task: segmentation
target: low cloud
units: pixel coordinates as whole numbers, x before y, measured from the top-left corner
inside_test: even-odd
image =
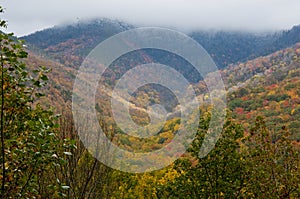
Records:
[[[140,0],[111,0],[109,1],[99,0],[10,0],[0,0],[0,4],[6,9],[5,14],[0,17],[3,19],[7,19],[9,23],[9,31],[15,32],[19,36],[31,33],[35,31],[63,23],[98,17],[103,17],[122,20],[129,23],[140,26],[160,26],[174,28],[184,31],[199,30],[236,30],[243,31],[262,32],[283,29],[288,29],[295,25],[300,24],[300,1],[296,0],[289,0],[285,1],[279,0],[204,0],[154,0],[150,1]]]

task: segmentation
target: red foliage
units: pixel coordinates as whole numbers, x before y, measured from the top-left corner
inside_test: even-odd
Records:
[[[240,107],[236,107],[238,108],[235,108],[235,112],[238,114],[244,114],[244,109]]]

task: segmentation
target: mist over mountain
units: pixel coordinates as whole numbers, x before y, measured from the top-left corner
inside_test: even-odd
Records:
[[[298,74],[299,68],[299,58],[300,26],[296,26],[289,30],[282,31],[265,34],[258,34],[242,32],[228,32],[224,31],[214,32],[207,32],[201,31],[189,33],[190,38],[191,37],[204,47],[211,56],[221,71],[227,89],[231,92],[235,92],[236,89],[240,90],[241,84],[244,88],[253,81],[256,82],[256,76],[265,81],[257,84],[253,87],[261,87],[262,91],[267,86],[272,87],[273,84],[286,86],[291,81],[297,82],[298,81],[294,74]],[[52,28],[37,32],[22,38],[26,41],[32,51],[40,53],[54,61],[60,63],[61,73],[65,70],[67,71],[72,70],[74,74],[90,51],[98,45],[102,41],[118,33],[134,28],[134,26],[123,22],[107,19],[96,19],[94,20],[61,26],[56,26]],[[144,50],[134,51],[123,55],[113,62],[109,69],[104,72],[104,83],[110,90],[114,87],[118,79],[124,75],[127,71],[136,66],[142,64],[146,64],[151,62],[164,64],[172,67],[178,71],[195,86],[196,94],[204,99],[206,88],[205,83],[203,83],[202,78],[187,61],[172,53],[156,49],[142,49]],[[159,101],[166,106],[169,111],[173,111],[178,102],[164,90],[155,86],[145,86],[133,96],[136,102],[131,105],[145,109],[149,105],[139,98],[152,100],[153,101]],[[231,99],[229,104],[232,111],[239,111],[236,117],[241,117],[241,107],[245,114],[260,112],[264,114],[275,115],[267,119],[271,123],[283,115],[287,114],[286,110],[281,110],[276,113],[271,113],[263,109],[262,103],[258,104],[252,101],[241,103],[242,99],[237,103],[235,98],[240,95],[236,94]],[[100,113],[111,113],[106,107],[111,107],[107,104],[110,93],[105,91],[99,91],[105,94],[97,106]],[[299,104],[294,94],[284,90],[280,90],[279,92],[286,96],[289,94],[290,98],[282,98],[283,100],[290,99],[294,100],[289,110],[290,111]],[[55,91],[55,93],[68,93],[68,95],[64,95],[66,99],[70,101],[71,96],[69,91],[65,91],[72,88],[68,85],[63,91]],[[280,121],[284,124],[290,125],[292,121],[297,117],[290,115],[288,120]],[[268,93],[262,92],[261,97],[267,99],[271,98]],[[250,93],[255,93],[250,85],[247,92]],[[136,118],[143,118],[139,111]],[[64,84],[64,77],[60,82],[55,84]],[[155,93],[155,96],[150,97],[149,93]],[[281,100],[279,93],[276,100]],[[298,133],[293,136],[298,140]],[[74,81],[68,77],[68,81]],[[294,71],[291,75],[289,71]]]
[[[122,1],[43,1],[29,0],[25,2],[8,1],[13,11],[9,20],[15,20],[13,34],[7,34],[6,21],[0,18],[0,59],[1,63],[0,134],[0,198],[208,198],[300,198],[300,27],[291,25],[300,23],[298,10],[300,1],[226,1],[140,1],[136,0]],[[149,28],[144,29],[140,26],[152,23],[164,27],[175,27],[194,39],[194,43],[182,36]],[[116,37],[95,49],[101,42],[127,30],[144,36],[133,34],[128,37]],[[82,16],[92,16],[118,17],[126,22],[104,18],[83,21]],[[196,42],[203,46],[219,68],[216,72],[209,55],[191,47],[198,46]],[[76,19],[77,23],[66,23],[42,30],[39,27],[48,27],[72,18]],[[21,38],[24,42],[19,40],[15,35],[23,35],[30,30],[41,30]],[[5,11],[0,5],[0,15]]]
[[[121,21],[106,19],[95,19],[93,20],[66,25],[56,26],[52,28],[36,32],[22,38],[31,45],[44,50],[46,52],[52,57],[69,66],[72,67],[78,68],[86,55],[102,41],[120,32],[134,28],[134,26]],[[300,41],[300,26],[296,26],[289,30],[265,34],[260,34],[241,32],[231,32],[221,31],[217,32],[201,31],[193,32],[188,34],[206,49],[220,69],[224,68],[230,64],[234,64],[239,62],[243,62],[257,57],[266,55],[276,51],[290,46]],[[163,57],[158,54],[156,52],[156,57]],[[70,56],[73,56],[74,60],[70,60]]]

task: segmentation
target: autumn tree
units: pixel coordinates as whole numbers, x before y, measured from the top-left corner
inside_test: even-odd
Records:
[[[245,147],[243,153],[245,157],[246,171],[247,175],[249,178],[245,188],[247,195],[244,197],[265,198],[300,198],[300,184],[299,186],[300,174],[299,169],[300,165],[299,146],[293,145],[291,140],[289,138],[289,131],[284,125],[281,131],[275,134],[267,128],[264,117],[258,116],[250,131],[250,135],[243,140]]]
[[[112,192],[117,188],[119,183],[118,180],[119,172],[112,169],[102,163],[96,158],[92,156],[87,149],[80,140],[80,137],[78,136],[78,132],[87,128],[82,126],[77,128],[75,127],[72,115],[68,110],[62,115],[59,120],[59,130],[61,139],[69,140],[68,141],[69,144],[66,150],[70,153],[67,153],[66,163],[62,165],[61,170],[59,171],[62,175],[62,179],[69,184],[70,188],[66,193],[67,198],[78,198],[82,199],[87,198],[110,198],[113,194]],[[114,133],[114,129],[110,129],[106,126],[102,120],[100,120],[100,124],[104,132],[112,139]],[[85,120],[84,123],[86,126],[91,125],[91,118],[87,117],[81,117]],[[100,154],[105,155],[101,148],[110,143],[102,142],[99,152]]]
[[[202,143],[209,127],[209,122],[211,118],[210,114],[205,114],[200,118],[200,123],[196,137],[189,150],[191,157],[183,158],[176,161],[174,167],[181,175],[175,179],[175,181],[160,187],[159,198],[183,198],[187,197],[192,198],[235,198],[239,196],[242,189],[243,189],[245,181],[245,168],[244,168],[242,156],[239,151],[240,146],[238,141],[243,135],[242,128],[231,119],[227,119],[222,134],[222,136],[218,141],[214,149],[205,158],[200,158],[199,154]]]
[[[1,31],[0,36],[0,51],[1,97],[0,101],[1,115],[1,153],[0,160],[1,164],[0,169],[1,173],[0,175],[1,185],[0,196],[3,198],[26,198],[47,197],[58,198],[64,195],[65,190],[69,188],[64,182],[60,180],[60,174],[56,172],[61,166],[65,160],[63,144],[58,138],[55,123],[56,117],[50,109],[45,109],[38,103],[38,99],[44,95],[39,91],[46,83],[48,79],[46,75],[47,69],[41,67],[31,71],[27,67],[22,61],[27,57],[27,53],[23,47],[23,42],[14,37],[13,34],[6,34]],[[0,24],[1,28],[6,28],[6,21],[0,20]],[[4,11],[0,6],[0,14]]]

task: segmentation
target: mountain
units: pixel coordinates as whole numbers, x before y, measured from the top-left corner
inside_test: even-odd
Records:
[[[275,48],[279,49],[283,49],[293,45],[298,42],[300,41],[300,25],[296,26],[294,26],[291,30],[287,30],[282,32],[279,35],[277,39],[274,43]]]
[[[28,66],[29,70],[34,70],[41,66],[45,67],[52,70],[46,74],[48,77],[48,83],[44,89],[43,87],[43,93],[45,93],[46,97],[40,99],[43,101],[38,102],[43,104],[43,106],[47,107],[51,106],[55,107],[55,113],[62,113],[66,111],[71,109],[71,105],[72,93],[73,83],[75,79],[77,72],[75,69],[65,66],[60,63],[54,61],[43,55],[38,54],[27,49],[28,57],[25,61],[26,65]]]
[[[214,60],[218,67],[222,69],[231,64],[245,61],[260,56],[268,54],[266,51],[277,39],[278,35],[276,34],[263,35],[258,35],[249,33],[237,32],[221,32],[211,33],[199,32],[195,32],[190,35],[207,50]]]
[[[267,55],[282,49],[287,48],[295,44],[300,41],[300,24],[299,26],[295,26],[290,30],[282,31],[266,34],[255,34],[240,32],[218,32],[214,33],[196,32],[192,33],[190,36],[200,43],[209,53],[213,58],[219,68],[224,68],[230,64],[246,61],[258,57]]]
[[[291,130],[291,137],[296,140],[300,140],[299,125],[300,105],[299,99],[300,55],[300,32],[300,26],[295,26],[291,30],[274,33],[266,35],[260,34],[229,32],[218,32],[214,33],[200,32],[191,33],[190,36],[200,43],[210,54],[220,68],[225,83],[228,91],[228,106],[236,119],[242,123],[247,131],[250,121],[254,121],[256,115],[263,115],[267,117],[267,126],[276,131],[281,128],[287,128]],[[47,93],[59,110],[63,110],[64,106],[70,106],[72,91],[71,91],[76,72],[85,56],[101,41],[119,32],[133,28],[133,26],[117,21],[111,21],[106,19],[80,23],[44,30],[22,38],[26,40],[31,51],[28,64],[45,65],[53,69],[50,78],[50,84]],[[152,62],[157,62],[172,66],[192,82],[199,99],[205,99],[207,90],[205,84],[189,64],[183,59],[177,56],[160,50],[147,49],[140,51],[132,52],[119,58],[112,64],[111,69],[106,71],[104,82],[108,90],[97,89],[97,97],[96,108],[103,116],[106,123],[113,124],[110,100],[112,94],[111,90],[122,75],[129,69],[137,65]],[[158,87],[146,86],[134,93],[131,104],[134,120],[142,124],[147,124],[149,119],[146,113],[146,108],[153,103],[160,102],[171,112],[177,107],[178,101],[171,100],[174,96]],[[166,127],[161,134],[167,137],[172,137],[169,133],[173,131]],[[167,123],[170,127],[172,122],[178,123],[178,119],[174,118]],[[170,132],[165,135],[165,131]],[[121,136],[121,140],[126,138]]]
[[[104,19],[95,19],[90,21],[82,22],[75,23],[67,25],[62,25],[36,32],[27,36],[23,37],[27,42],[36,46],[42,49],[45,49],[50,46],[54,46],[67,41],[71,39],[78,39],[84,37],[97,39],[101,41],[112,35],[125,30],[133,28],[133,26],[120,21],[113,20],[102,18]]]
[[[63,26],[58,26],[40,31],[30,35],[20,38],[25,40],[31,45],[44,50],[49,56],[67,66],[75,68],[79,67],[85,56],[98,44],[102,41],[120,32],[134,28],[134,26],[120,21],[105,19],[97,19],[89,21],[76,23]],[[266,34],[259,34],[239,32],[226,32],[222,31],[218,32],[205,32],[201,31],[189,33],[189,35],[204,47],[212,57],[221,70],[230,64],[246,61],[260,56],[264,56],[272,53],[278,50],[286,48],[300,41],[300,26],[295,26],[290,30],[277,32]],[[165,62],[159,57],[166,57],[163,55],[156,52],[152,58]],[[187,73],[192,74],[189,70]]]
[[[31,47],[41,49],[50,57],[55,60],[67,66],[74,68],[78,68],[86,55],[102,41],[120,32],[133,28],[133,26],[120,21],[105,19],[96,19],[91,21],[85,22],[80,22],[68,25],[57,26],[37,32],[21,38],[25,40]]]
[[[281,129],[289,129],[292,139],[300,141],[300,121],[299,123],[300,115],[300,44],[299,42],[291,47],[281,50],[266,56],[257,58],[237,65],[232,65],[222,71],[224,81],[226,82],[229,93],[228,94],[228,106],[233,112],[233,116],[237,119],[244,125],[245,129],[249,129],[249,124],[254,120],[256,116],[260,115],[265,116],[268,128],[274,131],[274,135],[273,139],[276,140]]]

